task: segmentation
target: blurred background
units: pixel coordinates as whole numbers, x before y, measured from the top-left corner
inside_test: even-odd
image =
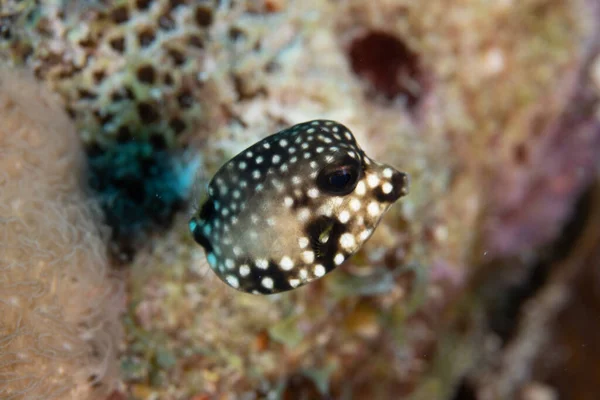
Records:
[[[0,399],[188,399],[338,399],[543,400],[600,398],[600,179],[600,2],[593,0],[0,0]],[[293,124],[313,119],[334,119],[350,127],[367,154],[411,175],[410,194],[394,205],[361,251],[325,278],[292,292],[265,297],[242,294],[222,284],[207,266],[202,248],[192,240],[187,224],[209,179],[225,161],[261,138]]]

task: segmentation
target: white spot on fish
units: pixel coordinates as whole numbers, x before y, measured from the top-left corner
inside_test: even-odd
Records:
[[[251,271],[249,266],[246,264],[244,264],[239,267],[239,272],[240,276],[245,277],[249,275]]]
[[[235,288],[239,288],[239,281],[237,277],[233,275],[227,275],[226,278],[227,283],[231,286]]]
[[[388,194],[392,192],[393,188],[392,184],[388,183],[390,182],[385,182],[382,186],[382,190],[384,194]]]
[[[372,216],[377,216],[379,213],[379,205],[377,202],[373,201],[371,202],[370,202],[367,208],[368,213]]]
[[[280,267],[284,270],[287,271],[291,270],[294,266],[294,263],[290,257],[286,256],[285,256],[281,259],[280,263]]]
[[[262,286],[268,289],[273,289],[274,285],[274,282],[272,278],[268,277],[264,277],[261,282]]]
[[[341,235],[340,240],[340,244],[344,249],[348,250],[352,250],[356,243],[355,240],[354,236],[350,233],[345,233]]]
[[[315,256],[313,251],[304,251],[302,254],[302,258],[305,263],[310,264],[314,262]]]
[[[326,274],[326,270],[324,266],[320,264],[316,264],[313,269],[313,272],[316,277],[321,277],[325,275]]]

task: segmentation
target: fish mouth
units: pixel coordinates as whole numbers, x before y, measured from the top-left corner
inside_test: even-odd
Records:
[[[382,182],[374,191],[375,196],[378,201],[382,203],[388,203],[390,204],[395,202],[400,198],[407,195],[409,193],[410,179],[408,174],[396,170],[389,166],[385,166],[385,169],[389,169],[393,171],[389,178],[385,178]]]
[[[391,194],[393,198],[393,202],[397,200],[401,197],[405,196],[409,193],[410,179],[408,174],[396,170],[391,179],[391,183],[393,188]]]

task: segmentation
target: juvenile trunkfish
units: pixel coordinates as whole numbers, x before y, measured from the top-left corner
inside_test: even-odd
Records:
[[[370,159],[359,146],[350,130],[338,122],[327,120],[315,120],[298,124],[267,137],[238,154],[219,169],[208,186],[208,197],[190,221],[189,226],[196,242],[204,248],[210,268],[228,285],[241,291],[257,294],[270,294],[292,290],[326,275],[357,251],[370,237],[384,214],[394,202],[408,193],[408,175],[389,166]]]

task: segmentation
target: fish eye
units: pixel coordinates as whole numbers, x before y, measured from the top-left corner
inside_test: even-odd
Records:
[[[353,176],[352,171],[348,168],[343,168],[329,174],[328,179],[329,185],[333,188],[338,190],[342,190],[353,180]]]
[[[326,166],[320,173],[317,178],[317,185],[321,191],[334,195],[343,196],[352,192],[356,186],[360,177],[361,173],[360,165],[356,161],[351,160],[355,162],[345,163],[338,163]]]

